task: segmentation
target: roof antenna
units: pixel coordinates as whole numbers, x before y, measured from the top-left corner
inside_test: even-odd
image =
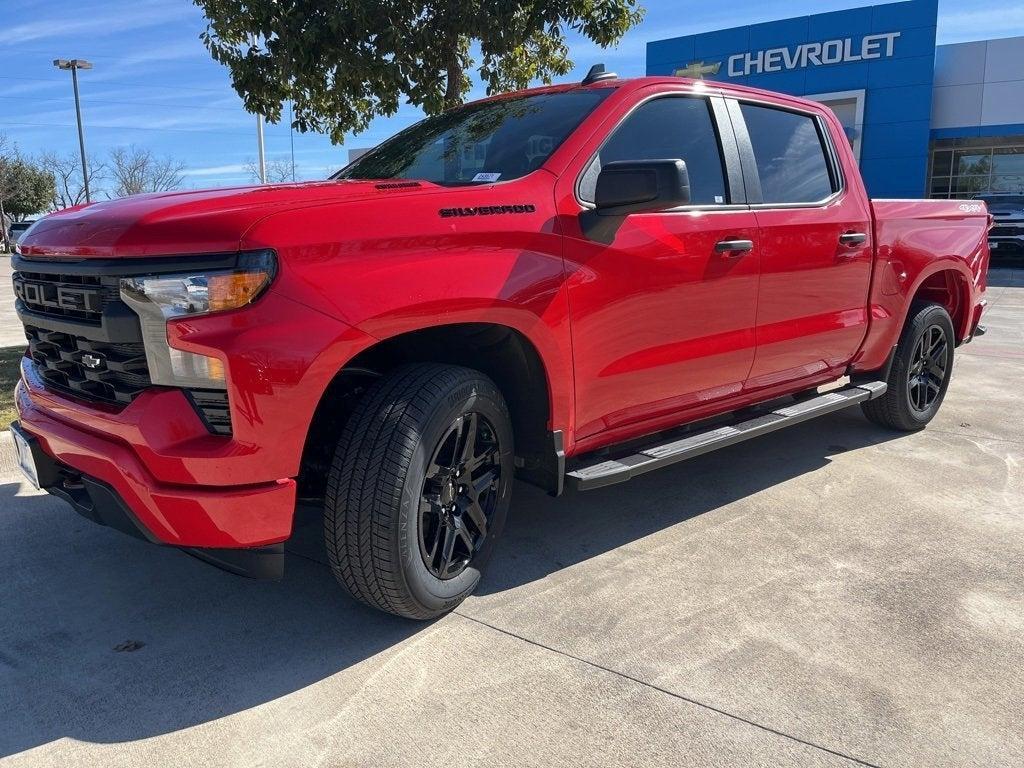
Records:
[[[583,80],[581,85],[589,85],[593,83],[609,80],[617,79],[617,74],[613,72],[607,72],[604,64],[600,63],[592,66]]]

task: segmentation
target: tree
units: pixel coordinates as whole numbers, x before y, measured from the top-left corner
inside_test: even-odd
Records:
[[[0,193],[6,213],[18,220],[45,210],[53,200],[55,189],[55,181],[52,173],[21,158],[0,158]]]
[[[7,250],[8,242],[8,228],[10,220],[22,219],[29,215],[37,213],[48,207],[53,196],[54,182],[53,176],[41,168],[22,158],[19,154],[16,146],[4,135],[0,133],[0,250]]]
[[[158,158],[150,151],[133,145],[127,148],[121,147],[114,149],[110,152],[109,173],[114,186],[110,193],[115,197],[123,197],[150,192],[158,192],[172,190],[177,188],[182,184],[184,164],[169,157]]]
[[[339,144],[346,133],[365,130],[374,116],[397,113],[402,97],[432,115],[462,103],[472,84],[468,74],[474,67],[490,93],[521,88],[538,79],[547,83],[573,69],[564,34],[571,29],[603,47],[614,44],[643,17],[636,0],[524,0],[517,2],[482,0],[425,4],[408,0],[334,0],[328,3],[312,3],[307,0],[193,0],[204,12],[209,23],[201,38],[215,60],[229,67],[234,87],[249,111],[279,122],[284,102],[294,100],[294,128],[328,133]],[[470,52],[475,44],[480,50],[479,67]]]
[[[291,182],[295,176],[295,170],[291,161],[283,158],[275,158],[266,161],[266,177],[268,183],[282,183]],[[246,162],[246,169],[254,182],[261,183],[258,163],[254,160],[250,160]]]
[[[4,191],[0,185],[0,251],[6,252],[8,249],[8,223],[7,216],[4,205]],[[9,152],[13,152],[13,146],[5,134],[0,134],[0,162],[6,161]]]
[[[52,174],[55,180],[55,191],[52,207],[57,210],[81,204],[86,201],[85,188],[82,179],[81,159],[78,154],[59,155],[48,151],[40,156],[39,165]],[[105,172],[105,166],[91,157],[88,161],[89,183],[92,190],[98,190],[100,180]]]

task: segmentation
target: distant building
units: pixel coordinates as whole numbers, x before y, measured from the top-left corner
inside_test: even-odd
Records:
[[[372,150],[372,148],[353,148],[348,150],[348,162],[350,163],[354,161],[360,157],[366,154]]]
[[[898,2],[794,18],[651,42],[647,46],[646,68],[649,75],[680,75],[741,84],[812,98],[830,106],[847,130],[870,194],[875,197],[966,197],[989,192],[1024,193],[1024,36],[936,46],[937,0],[907,0]]]

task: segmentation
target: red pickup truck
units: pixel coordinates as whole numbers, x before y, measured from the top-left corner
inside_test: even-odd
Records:
[[[813,102],[751,89],[666,77],[620,80],[595,68],[584,82],[491,97],[423,120],[322,182],[147,195],[67,209],[38,221],[25,236],[14,260],[17,310],[29,337],[12,432],[28,477],[91,519],[159,544],[177,547],[239,574],[279,576],[298,505],[321,509],[326,552],[339,581],[354,597],[386,611],[422,620],[450,610],[473,591],[504,524],[515,477],[557,494],[567,485],[590,490],[854,404],[882,427],[916,431],[933,419],[949,384],[955,347],[979,334],[988,259],[986,206],[978,201],[869,201],[843,128],[829,110]]]

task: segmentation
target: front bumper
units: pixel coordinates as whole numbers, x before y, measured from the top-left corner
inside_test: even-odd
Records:
[[[23,430],[37,439],[47,456],[112,488],[156,541],[172,546],[223,549],[262,547],[282,542],[290,536],[294,515],[299,471],[306,435],[320,398],[337,371],[370,340],[342,324],[272,291],[244,311],[228,312],[168,325],[168,336],[178,347],[223,360],[227,374],[233,434],[227,437],[212,434],[183,390],[151,386],[120,410],[84,402],[46,385],[32,360],[23,360],[16,401]]]
[[[16,395],[21,429],[37,442],[39,451],[72,479],[73,495],[62,482],[46,487],[93,519],[100,508],[123,522],[128,510],[128,524],[112,526],[138,532],[152,542],[187,549],[232,571],[235,554],[279,545],[291,535],[297,495],[297,483],[308,430],[326,387],[345,363],[373,342],[370,337],[273,289],[245,309],[177,319],[167,323],[168,346],[219,360],[225,371],[231,430],[226,434],[214,433],[185,390],[149,384],[122,403],[110,404],[84,398],[87,394],[40,376],[40,362],[24,359]],[[118,303],[104,303],[99,324],[30,315],[33,310],[22,301],[16,306],[26,325],[113,343],[136,341],[138,321],[132,316],[132,333],[117,335]],[[24,259],[17,265],[27,273],[57,273],[52,283],[64,284],[67,270],[106,277],[149,268],[129,261],[37,263]],[[172,267],[184,270],[185,262],[175,257]],[[40,278],[33,276],[22,281],[25,289]],[[46,361],[47,369],[61,366],[62,360]],[[287,289],[286,269],[277,281]],[[112,524],[103,515],[97,522]]]
[[[998,252],[1002,250],[1024,250],[1024,222],[1017,220],[1009,221],[997,219],[989,232],[988,239],[990,248]]]
[[[95,523],[116,529],[128,535],[156,544],[162,544],[139,519],[113,486],[96,478],[81,473],[56,459],[45,451],[39,438],[27,432],[18,421],[10,426],[24,438],[32,454],[41,488],[69,503],[76,512]],[[180,547],[185,552],[230,572],[247,577],[265,579],[279,579],[283,574],[283,543],[268,546],[240,549],[227,549]]]
[[[111,433],[98,433],[61,417],[43,405],[52,394],[45,391],[35,378],[32,364],[25,360],[16,394],[21,430],[35,440],[44,458],[36,458],[43,464],[54,463],[111,489],[130,511],[147,539],[159,543],[188,548],[253,548],[282,542],[290,535],[296,495],[296,481],[290,479],[228,487],[163,482],[155,477],[134,448]],[[156,401],[152,412],[163,412],[163,424],[175,424],[180,419],[196,417],[189,414],[190,407],[179,392],[163,391],[145,394]],[[132,405],[144,408],[147,402],[138,402]],[[46,491],[56,486],[51,482]]]
[[[1024,250],[1024,236],[1019,237],[989,237],[989,247],[998,253],[1004,250]]]

